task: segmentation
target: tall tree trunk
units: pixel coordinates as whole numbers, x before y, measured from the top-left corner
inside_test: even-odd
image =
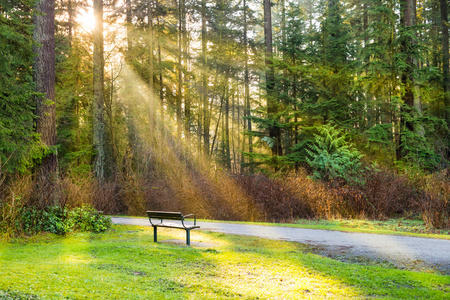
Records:
[[[271,4],[270,0],[264,0],[264,25],[265,47],[265,52],[266,78],[267,100],[267,110],[269,119],[276,118],[277,109],[277,104],[274,95],[275,82],[274,81],[274,69],[272,61],[273,55],[272,31],[271,10]],[[280,128],[275,125],[269,125],[269,136],[273,141],[272,152],[272,156],[282,156],[281,135]],[[276,122],[271,122],[272,124]]]
[[[441,16],[442,38],[443,76],[444,101],[445,105],[445,116],[447,124],[450,129],[450,76],[449,61],[450,57],[449,52],[449,33],[448,8],[448,4],[447,0],[440,0]]]
[[[104,109],[104,71],[103,48],[103,4],[102,0],[94,0],[94,11],[95,25],[93,34],[94,38],[93,57],[93,88],[94,92],[93,111],[93,142],[96,153],[94,161],[94,172],[98,180],[102,184],[105,180],[107,175],[106,146],[106,135]]]
[[[399,143],[397,153],[397,160],[401,160],[406,154],[402,140],[404,130],[413,131],[414,127],[412,122],[407,121],[404,114],[412,114],[414,105],[414,94],[413,90],[414,82],[414,71],[413,67],[414,63],[413,58],[408,52],[409,52],[413,42],[411,38],[403,38],[402,45],[402,52],[406,54],[406,62],[407,66],[401,75],[401,79],[404,89],[404,93],[402,97],[404,105],[401,109],[400,122],[400,132]],[[415,22],[416,0],[400,0],[401,22],[403,30],[411,30],[411,27],[415,25],[414,22]]]
[[[73,0],[68,0],[68,8],[67,6],[68,14],[68,33],[69,45],[72,46],[73,40],[73,35],[74,17],[74,13]]]
[[[244,79],[244,93],[245,111],[245,115],[247,119],[247,129],[249,133],[252,131],[252,123],[250,118],[251,114],[251,105],[249,85],[249,77],[248,54],[248,40],[247,17],[247,9],[246,0],[243,1],[244,8],[244,14],[243,12],[244,19],[244,58],[245,62]],[[248,136],[248,152],[253,154],[253,146],[252,137],[250,133]],[[250,159],[250,164],[252,163],[252,159]]]
[[[183,56],[182,53],[182,29],[183,31],[182,13],[185,0],[180,0],[178,10],[178,33],[177,37],[178,45],[178,92],[176,104],[177,128],[177,137],[181,139],[182,131],[182,84],[183,86],[182,63]]]
[[[156,110],[157,106],[156,103],[156,99],[154,99],[154,69],[153,62],[154,58],[153,51],[153,15],[152,0],[148,0],[147,3],[148,8],[147,12],[148,22],[148,38],[149,64],[148,69],[149,67],[148,73],[149,79],[148,77],[149,91],[149,107],[150,111],[149,112],[150,126],[155,126],[157,113]]]
[[[130,57],[132,48],[133,47],[132,42],[132,9],[131,0],[126,0],[126,22],[127,42],[127,56]]]
[[[225,143],[224,147],[225,151],[225,160],[226,166],[228,170],[231,170],[231,165],[230,144],[230,126],[229,122],[230,116],[230,102],[229,104],[230,90],[228,76],[230,74],[226,74],[226,78],[225,91],[224,95],[225,97],[225,111],[224,118],[225,122],[224,126],[225,136]]]
[[[164,107],[164,93],[163,82],[163,78],[161,70],[162,66],[162,55],[161,51],[160,34],[160,18],[158,15],[157,20],[158,35],[157,38],[158,60],[159,80],[159,97],[161,110],[160,115],[161,120],[164,120],[164,112],[165,114]],[[157,6],[159,9],[160,4],[158,0],[157,2]]]
[[[181,9],[182,17],[182,55],[186,72],[183,79],[184,93],[184,124],[185,136],[189,141],[190,137],[191,111],[191,101],[189,91],[188,83],[189,77],[188,79],[189,73],[189,43],[187,26],[186,11],[186,5],[185,0],[182,0],[182,5]]]
[[[206,35],[207,31],[206,24],[206,0],[202,0],[202,6],[201,10],[202,20],[202,52],[203,60],[202,83],[202,92],[203,114],[203,143],[204,153],[207,157],[209,155],[210,137],[210,133],[209,114],[208,116],[209,108],[208,94],[207,73],[207,39]]]
[[[36,87],[36,91],[44,95],[36,98],[36,132],[40,134],[42,143],[53,150],[43,158],[41,165],[38,167],[37,178],[37,206],[44,207],[57,204],[58,200],[58,194],[56,193],[57,175],[57,156],[55,147],[57,138],[56,133],[56,116],[55,93],[55,29],[54,22],[55,14],[54,1],[50,0],[39,0],[36,4],[36,9],[38,13],[34,15],[34,27],[33,36],[35,40],[40,46],[33,47],[36,54],[34,61],[33,68],[34,72],[33,74]]]

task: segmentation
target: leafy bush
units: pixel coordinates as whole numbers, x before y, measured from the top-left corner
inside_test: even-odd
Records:
[[[48,232],[58,234],[62,234],[66,233],[64,224],[65,212],[62,208],[57,206],[53,206],[48,208],[44,210],[40,210],[36,208],[32,207],[25,207],[22,212],[21,217],[18,221],[17,227],[21,228],[24,233],[29,234],[34,234],[40,232]]]
[[[111,226],[111,221],[109,217],[103,216],[101,212],[97,211],[90,206],[83,206],[69,210],[58,206],[54,206],[43,210],[40,210],[33,207],[28,207],[23,210],[22,214],[22,218],[17,221],[18,222],[17,227],[22,229],[21,232],[28,234],[34,234],[40,232],[48,232],[58,234],[64,234],[73,231],[88,231],[98,233],[106,230]]]
[[[72,230],[81,231],[88,231],[97,233],[105,231],[111,226],[111,219],[105,216],[100,212],[96,210],[90,206],[84,206],[75,208],[68,212],[67,217],[65,224],[66,231],[74,231]]]
[[[351,144],[347,144],[345,140],[345,136],[342,131],[333,126],[325,125],[318,128],[319,134],[315,134],[315,142],[310,146],[310,150],[306,149],[308,155],[307,162],[314,170],[313,177],[327,180],[340,179],[350,183],[361,183],[361,159],[363,155],[355,148]]]

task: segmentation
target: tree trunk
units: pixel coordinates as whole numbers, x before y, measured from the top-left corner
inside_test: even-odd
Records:
[[[190,99],[188,78],[189,74],[189,45],[187,25],[186,12],[186,5],[185,0],[182,0],[182,5],[181,9],[182,17],[182,56],[186,70],[186,74],[183,76],[184,96],[184,124],[185,136],[189,141],[190,137],[191,112],[191,99]]]
[[[103,5],[102,0],[94,0],[94,11],[95,25],[93,34],[94,38],[93,57],[93,90],[94,95],[93,108],[93,142],[96,153],[94,160],[94,173],[101,185],[105,181],[107,174],[106,170],[107,166],[106,157],[106,135],[104,109],[104,71],[103,48]]]
[[[229,101],[230,93],[231,90],[229,86],[228,79],[228,73],[226,77],[225,91],[224,96],[225,94],[225,109],[224,118],[225,122],[224,126],[225,136],[225,143],[224,147],[225,151],[225,163],[228,170],[231,170],[231,165],[230,144],[230,126],[229,122],[230,114],[230,105]]]
[[[159,97],[161,110],[160,112],[160,116],[161,120],[164,120],[164,113],[165,115],[164,106],[164,93],[163,82],[163,78],[161,70],[162,66],[162,59],[161,48],[160,37],[160,33],[158,30],[158,35],[156,40],[157,42],[158,59],[159,79]],[[157,20],[157,27],[159,31],[160,29],[160,19],[158,15]],[[156,6],[159,8],[160,4],[158,0]]]
[[[243,12],[244,20],[244,58],[245,62],[244,79],[244,90],[245,115],[247,118],[247,129],[249,133],[252,131],[252,123],[250,118],[251,114],[251,104],[249,86],[249,77],[248,54],[248,44],[247,13],[247,9],[246,0],[244,0],[244,14]],[[253,153],[252,137],[250,133],[248,136],[248,144],[249,142],[248,151],[249,153]],[[252,159],[250,159],[250,164],[252,163]]]
[[[406,53],[406,62],[407,66],[401,75],[401,79],[404,89],[404,93],[402,97],[404,105],[401,109],[400,120],[400,134],[398,144],[399,142],[397,153],[397,160],[401,160],[406,154],[402,140],[403,133],[405,130],[414,131],[413,123],[406,121],[405,114],[412,114],[414,105],[414,96],[413,89],[414,83],[413,66],[414,64],[413,57],[408,53],[412,45],[413,41],[409,38],[404,38],[401,46],[402,52]],[[400,0],[401,19],[401,23],[404,30],[411,30],[411,27],[414,26],[416,6],[415,0]]]
[[[267,110],[269,119],[276,118],[277,108],[277,104],[274,96],[274,89],[275,85],[274,78],[274,68],[272,63],[273,53],[272,32],[271,9],[271,4],[270,0],[264,0],[264,25],[265,47],[265,52],[266,78],[267,100]],[[275,125],[269,125],[269,136],[273,141],[272,152],[272,156],[282,156],[281,135],[280,128]],[[272,124],[275,123],[271,121]]]
[[[68,14],[68,35],[69,45],[72,46],[73,40],[73,35],[74,17],[74,13],[73,0],[68,0],[68,8],[67,6]]]
[[[153,15],[152,0],[148,0],[147,3],[148,9],[147,13],[148,21],[148,38],[149,46],[148,44],[149,58],[148,75],[149,93],[148,98],[149,96],[149,112],[150,126],[155,126],[157,113],[156,112],[157,105],[156,104],[156,99],[154,99],[154,69],[153,62],[154,58],[153,51]]]
[[[207,31],[206,24],[206,0],[202,0],[202,6],[201,10],[202,20],[202,51],[203,61],[202,84],[202,93],[203,115],[203,143],[204,153],[207,157],[209,155],[210,137],[210,131],[209,116],[208,115],[209,109],[207,75],[207,39],[206,35]]]
[[[127,54],[128,58],[130,56],[133,45],[132,44],[132,39],[131,35],[132,27],[132,11],[131,0],[126,0],[126,22],[127,42]]]
[[[58,204],[58,194],[56,193],[57,175],[57,156],[55,147],[57,138],[56,133],[56,116],[55,93],[55,25],[54,27],[55,14],[54,1],[50,0],[39,0],[36,5],[36,9],[38,13],[34,15],[34,26],[33,37],[40,46],[34,47],[35,56],[33,67],[33,74],[36,87],[36,91],[44,95],[36,98],[36,106],[35,111],[36,117],[36,132],[41,136],[41,140],[43,144],[53,150],[44,157],[41,164],[38,168],[37,175],[36,205],[43,207]]]
[[[178,10],[178,38],[177,36],[178,44],[178,91],[176,107],[177,125],[177,137],[181,139],[182,131],[182,87],[183,83],[182,66],[182,57],[183,59],[182,50],[182,31],[183,25],[182,18],[182,14],[184,3],[185,0],[180,0]]]
[[[448,11],[448,4],[447,0],[440,0],[441,16],[442,37],[443,69],[443,84],[444,94],[445,112],[445,116],[447,124],[450,129],[450,80],[449,57],[450,59],[449,50],[449,34]]]

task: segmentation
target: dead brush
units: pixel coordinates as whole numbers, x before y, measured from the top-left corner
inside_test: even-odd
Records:
[[[309,218],[313,216],[313,210],[309,203],[303,198],[299,197],[299,195],[292,192],[293,190],[292,182],[286,183],[285,179],[272,178],[262,174],[256,174],[258,175],[246,176],[240,176],[236,180],[248,194],[250,202],[249,204],[256,213],[255,215],[262,221],[288,222],[298,218]]]
[[[60,180],[61,188],[61,197],[60,201],[62,207],[74,208],[75,207],[80,207],[84,204],[92,204],[93,176],[66,176]]]
[[[126,208],[125,204],[123,200],[123,188],[120,183],[117,179],[102,183],[95,181],[92,183],[91,198],[90,204],[94,206],[97,210],[102,211],[106,214],[113,214],[126,213]]]
[[[415,182],[423,191],[420,203],[420,207],[423,220],[428,228],[444,229],[450,227],[450,183],[447,177],[438,174],[434,175],[422,176],[416,179]]]
[[[126,177],[121,180],[122,194],[123,201],[126,208],[126,214],[136,216],[143,215],[146,210],[145,206],[145,201],[144,184],[142,176],[138,176],[135,172]]]
[[[31,176],[27,175],[25,176],[17,176],[9,180],[7,184],[4,179],[0,183],[0,232],[2,232],[9,236],[20,233],[20,224],[21,213],[23,209],[27,204],[33,192],[33,181]]]
[[[406,215],[417,210],[417,204],[420,198],[420,194],[412,183],[406,176],[396,174],[388,170],[383,170],[379,171],[368,171],[364,174],[365,184],[357,188],[366,203],[366,211],[365,212],[368,217],[381,219]]]
[[[308,177],[305,171],[300,170],[296,173],[290,174],[284,184],[286,189],[305,207],[305,211],[308,212],[304,217],[313,218],[324,218],[328,219],[342,217],[340,213],[339,202],[335,194],[331,193],[325,184],[320,181],[316,181]]]

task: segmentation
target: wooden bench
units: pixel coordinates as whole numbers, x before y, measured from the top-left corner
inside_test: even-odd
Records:
[[[146,211],[150,222],[154,230],[154,242],[157,242],[157,228],[160,227],[174,228],[183,229],[186,231],[186,244],[190,246],[190,230],[200,228],[200,226],[196,225],[196,218],[195,214],[183,215],[179,212],[150,211]],[[186,218],[194,218],[194,224],[187,226],[184,222]],[[163,223],[164,220],[180,221],[180,223]],[[159,220],[158,222],[154,222],[154,220]]]

